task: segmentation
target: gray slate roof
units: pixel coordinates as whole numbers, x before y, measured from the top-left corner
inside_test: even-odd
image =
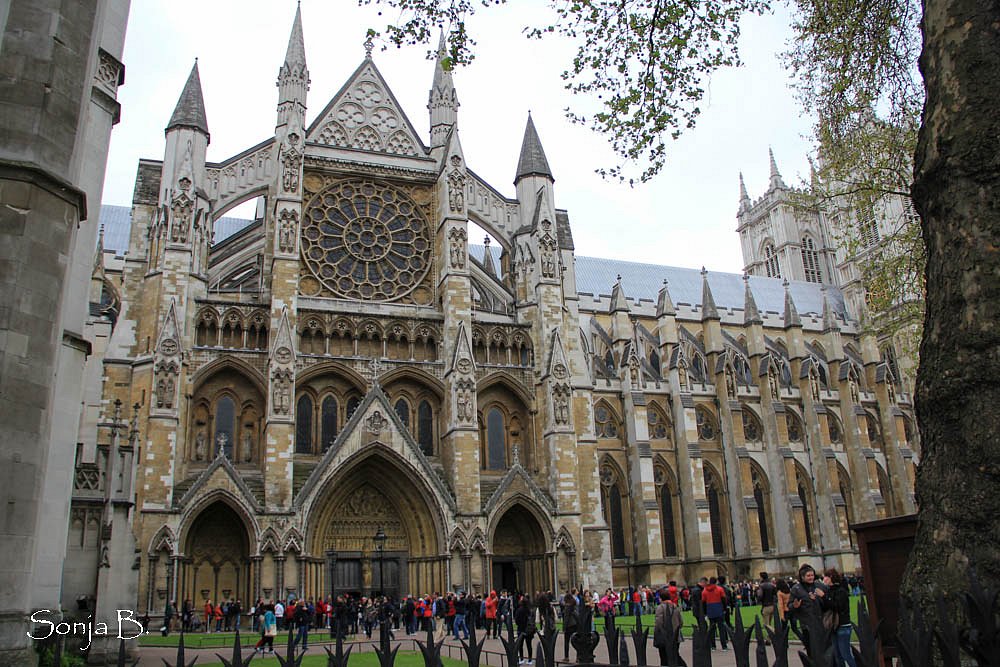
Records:
[[[209,132],[198,66],[196,61],[192,69],[173,113],[167,126],[166,130],[176,127],[190,127],[200,130],[208,136]]]
[[[124,255],[128,249],[130,230],[131,208],[126,206],[102,205],[100,213],[100,223],[104,228],[104,245],[105,251],[113,251],[117,255]],[[252,224],[254,220],[230,217],[224,217],[215,221],[215,236],[212,244],[217,244]]]
[[[621,275],[622,288],[627,299],[633,303],[642,300],[656,302],[664,279],[668,280],[669,293],[675,306],[685,305],[701,308],[703,285],[700,269],[667,266],[577,255],[575,267],[578,293],[609,299],[618,275]],[[708,280],[716,306],[720,310],[743,309],[745,302],[745,285],[741,274],[708,271]],[[783,281],[779,279],[751,276],[749,283],[759,311],[783,314],[785,305]],[[822,314],[822,293],[820,284],[794,281],[789,285],[792,298],[799,312]],[[837,287],[827,286],[826,294],[833,312],[843,320],[847,317],[843,296]],[[484,246],[470,244],[469,249],[474,258],[481,262],[484,255]],[[491,247],[491,251],[496,261],[499,249]]]
[[[529,114],[524,134],[516,173],[515,182],[522,177],[533,175],[541,175],[554,179],[532,119]]]

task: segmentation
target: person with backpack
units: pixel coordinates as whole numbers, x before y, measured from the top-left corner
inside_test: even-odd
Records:
[[[524,594],[514,612],[513,617],[520,640],[518,643],[518,649],[519,665],[527,664],[531,665],[535,664],[532,658],[532,646],[536,630],[534,611],[531,606],[528,596]],[[523,658],[526,652],[527,659]]]
[[[683,623],[681,611],[671,599],[668,591],[664,589],[660,594],[660,602],[655,611],[653,643],[659,652],[661,666],[671,665],[671,655],[676,660],[676,664],[682,667],[686,667],[686,664],[680,656],[679,651],[680,642],[684,639],[680,631]]]

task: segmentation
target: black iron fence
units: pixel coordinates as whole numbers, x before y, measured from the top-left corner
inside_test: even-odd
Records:
[[[973,581],[972,590],[960,599],[956,608],[940,600],[933,611],[937,618],[935,630],[927,630],[926,611],[903,605],[897,635],[902,667],[956,667],[973,662],[980,667],[1000,667],[1000,592],[981,588]],[[805,614],[796,625],[775,619],[775,628],[763,627],[759,616],[750,628],[745,627],[741,614],[735,614],[735,626],[727,628],[733,648],[736,667],[789,667],[790,640],[802,642],[797,654],[803,667],[839,667],[835,649],[836,627],[827,627],[819,612]],[[425,667],[441,667],[441,655],[464,661],[468,667],[519,667],[521,646],[532,639],[514,631],[509,621],[500,639],[503,652],[484,650],[486,637],[478,638],[474,625],[469,625],[470,636],[457,647],[435,639],[433,631],[427,631],[426,640],[392,638],[389,623],[383,622],[379,626],[378,643],[345,641],[345,633],[332,630],[335,640],[332,648],[325,647],[328,667],[348,667],[348,659],[356,646],[372,646],[382,667],[394,667],[398,650],[408,641],[421,653]],[[649,664],[647,651],[650,629],[643,627],[640,616],[629,633],[615,626],[612,618],[605,626],[603,635],[609,663],[596,663],[594,654],[603,637],[594,630],[574,632],[569,640],[575,652],[575,661],[556,660],[556,649],[560,633],[554,626],[545,627],[535,635],[537,667],[643,667]],[[857,641],[851,648],[857,667],[880,667],[880,626],[873,629],[864,599],[858,604],[858,623],[851,626]],[[700,616],[692,628],[692,667],[712,667],[711,647],[714,642],[706,619]],[[255,654],[242,644],[237,631],[229,658],[216,654],[226,667],[247,667]],[[281,667],[300,667],[305,652],[296,644],[294,630],[289,630],[283,656],[275,651]],[[679,652],[681,628],[677,628],[664,647],[666,667],[687,667]],[[163,661],[167,667],[190,667],[182,632],[173,664]],[[136,667],[140,660],[129,660],[124,639],[119,645],[116,667]],[[579,624],[583,628],[593,628],[590,610],[584,607]],[[53,665],[61,665],[62,642],[54,646]],[[654,662],[661,664],[659,654]]]

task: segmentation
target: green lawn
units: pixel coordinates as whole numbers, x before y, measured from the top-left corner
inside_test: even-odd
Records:
[[[352,653],[349,659],[349,667],[378,667],[378,659],[374,652],[370,651],[365,653]],[[423,667],[424,663],[422,655],[416,652],[407,652],[399,651],[394,667]],[[324,667],[327,663],[327,654],[322,648],[316,647],[310,649],[302,663],[303,667]],[[256,656],[252,664],[257,667],[278,667],[278,660],[272,656]],[[443,667],[467,667],[467,663],[442,656],[441,660]],[[222,667],[222,662],[203,663],[199,662],[197,667]],[[229,658],[231,654],[221,653],[224,657]],[[281,655],[285,655],[283,649]]]

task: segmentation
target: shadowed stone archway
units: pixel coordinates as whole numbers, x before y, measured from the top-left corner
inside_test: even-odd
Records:
[[[551,577],[551,557],[546,548],[547,542],[546,533],[535,514],[522,504],[516,502],[504,512],[497,523],[492,536],[492,587],[497,590],[519,591],[530,594],[552,588]]]

